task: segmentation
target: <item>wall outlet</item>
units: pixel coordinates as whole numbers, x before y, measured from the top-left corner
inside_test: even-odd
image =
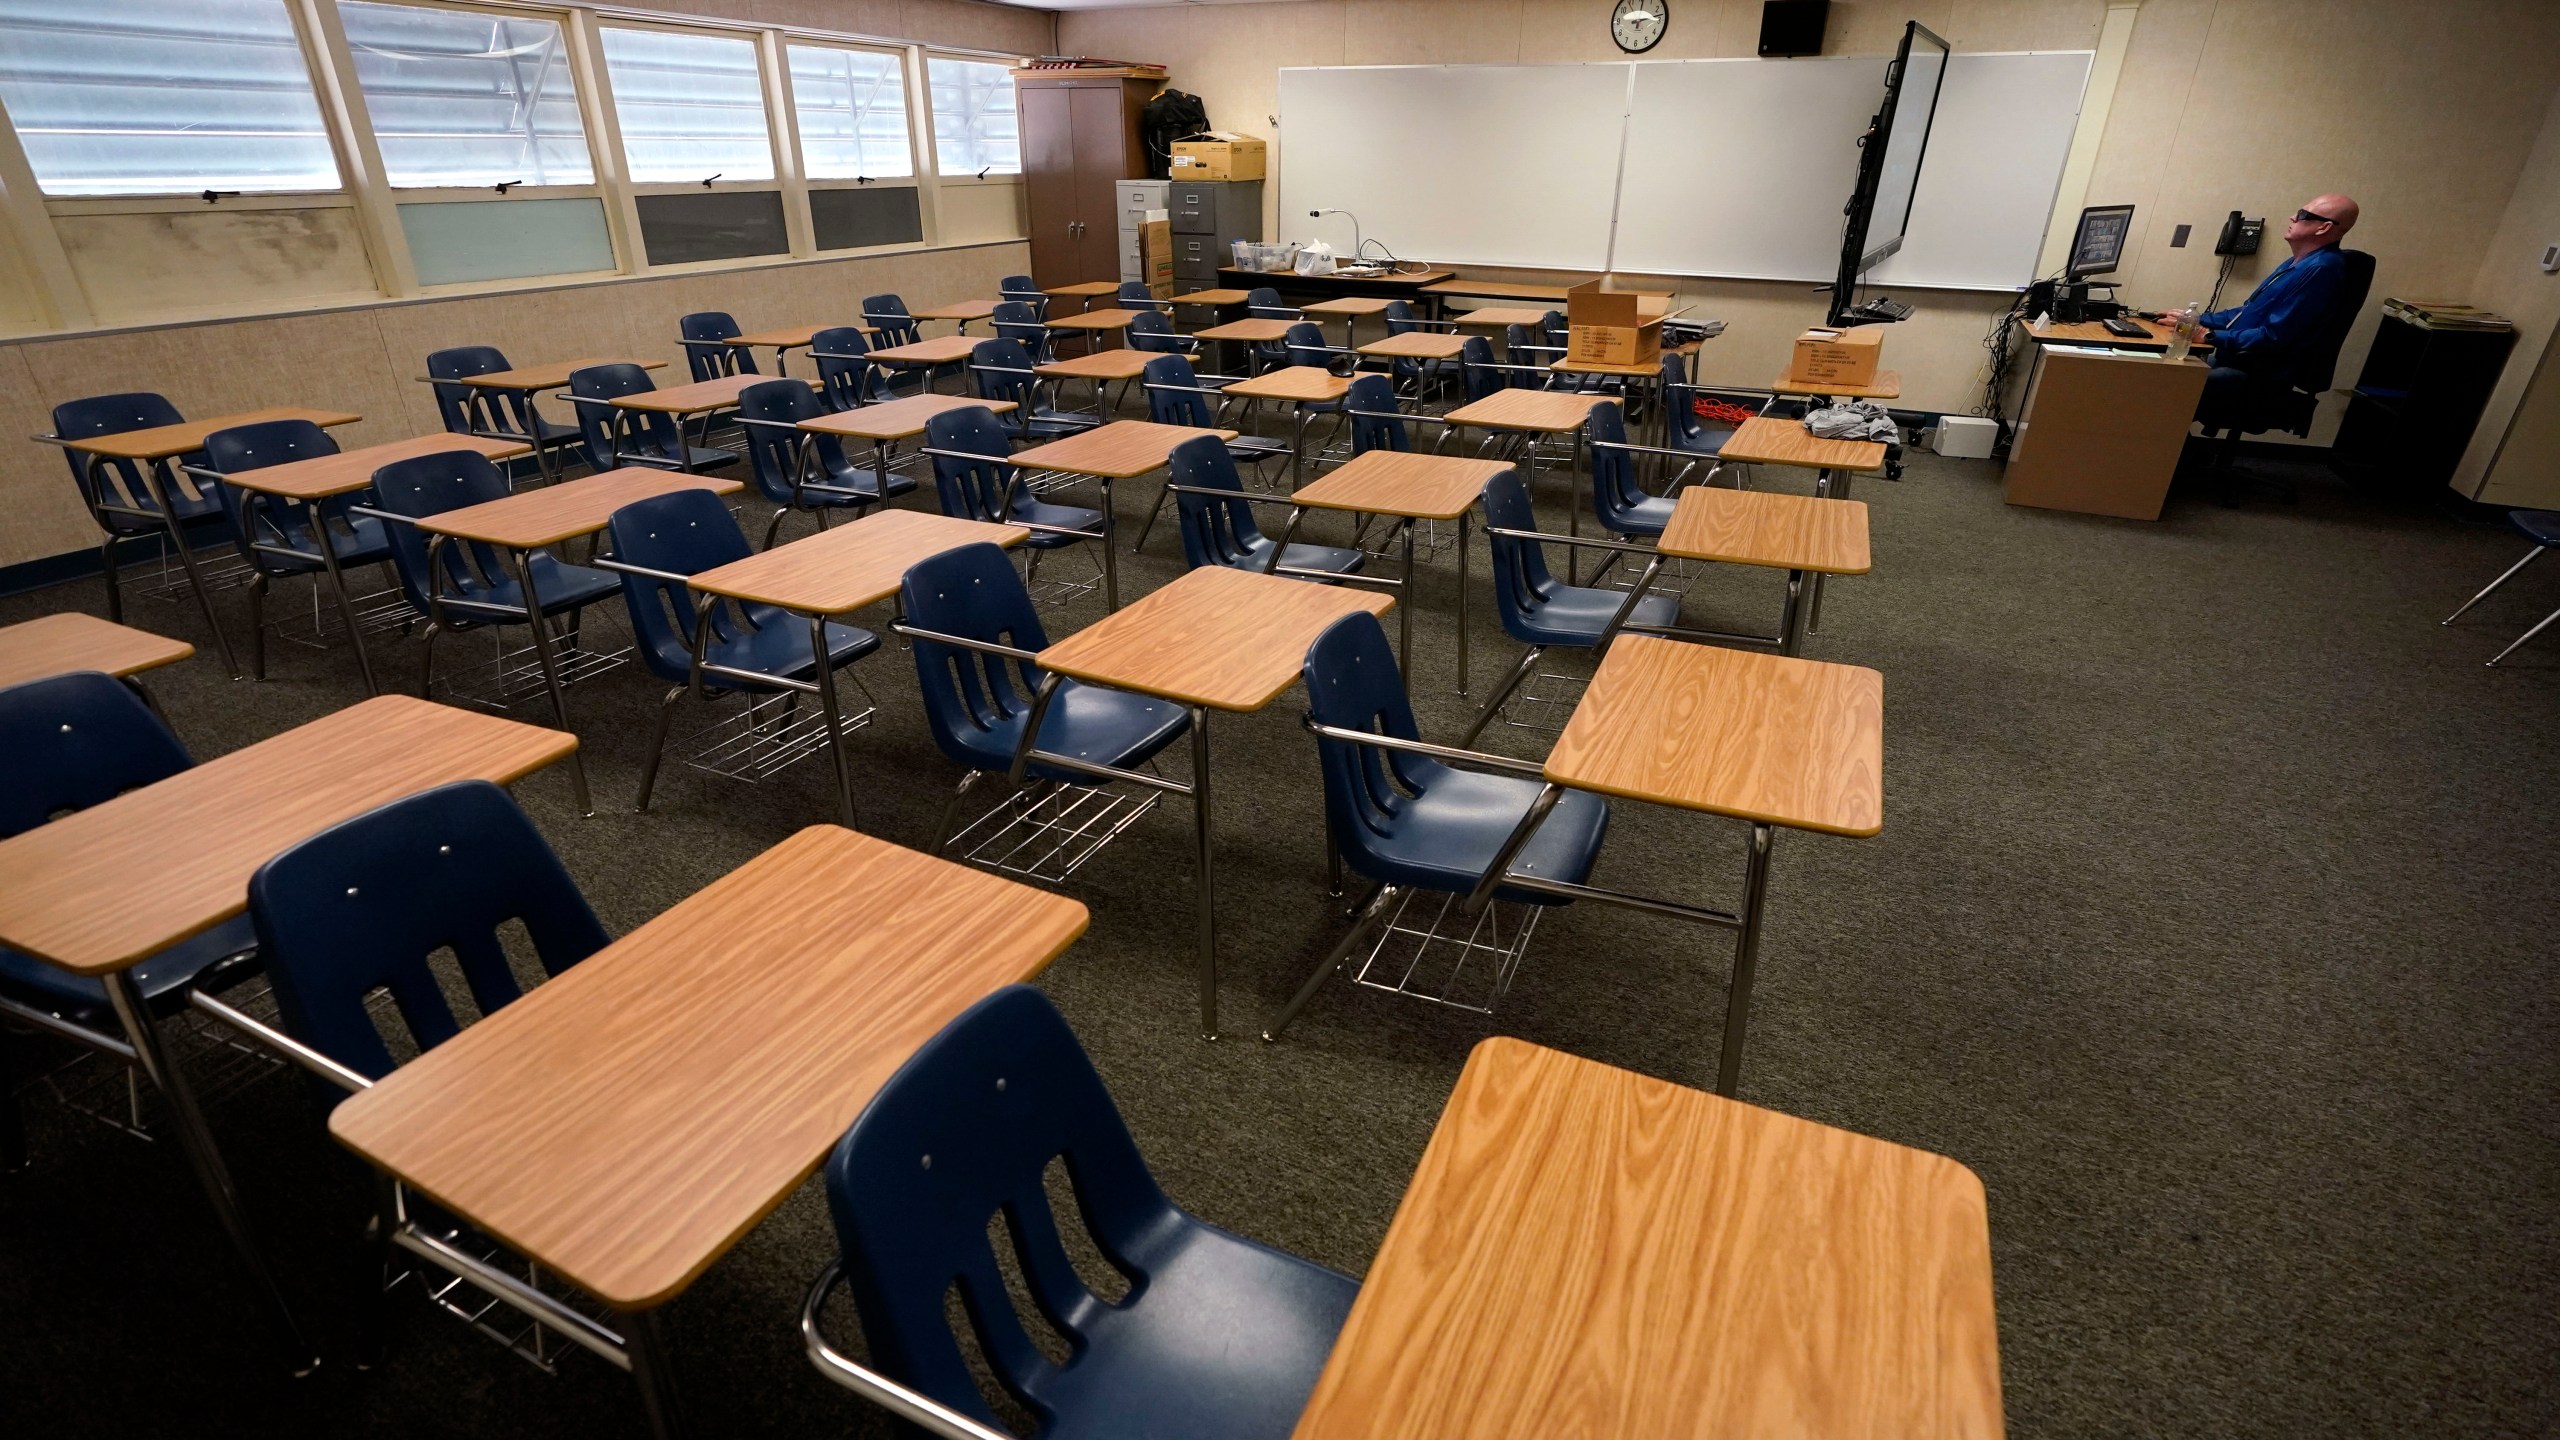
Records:
[[[2546,247],[2540,259],[2540,268],[2547,273],[2560,273],[2560,244],[2555,244]]]
[[[2175,227],[2170,243],[2171,248],[2184,248],[2188,242],[2192,229],[2191,224],[2180,224]]]

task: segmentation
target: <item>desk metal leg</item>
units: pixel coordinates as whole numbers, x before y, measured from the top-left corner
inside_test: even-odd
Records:
[[[207,1195],[232,1246],[243,1261],[281,1339],[294,1376],[307,1375],[319,1366],[319,1357],[301,1331],[254,1242],[241,1209],[236,1189],[183,1074],[174,1064],[131,970],[102,977],[107,996],[144,1072],[167,1101],[176,1138]]]
[[[163,467],[156,463],[144,463],[137,466],[160,511],[169,542],[173,546],[214,639],[223,664],[231,678],[238,679],[242,674],[230,643],[218,617],[210,591],[178,519],[163,474]],[[90,468],[90,493],[101,494],[96,472],[103,460],[93,455],[86,460]]]
[[[1305,439],[1308,413],[1306,404],[1302,401],[1293,406],[1292,435],[1292,453],[1290,475],[1292,491],[1299,487],[1303,471]]]
[[[657,1440],[677,1440],[685,1431],[679,1396],[672,1371],[670,1350],[657,1309],[617,1312],[631,1373],[638,1388],[653,1437]]]
[[[1779,653],[1788,656],[1800,656],[1805,636],[1808,606],[1805,595],[1807,571],[1794,569],[1787,573],[1781,619]]]
[[[524,598],[524,604],[540,669],[557,727],[564,732],[575,733],[566,714],[562,679],[534,582],[529,553],[521,550],[508,551]],[[576,798],[581,815],[592,818],[594,812],[583,762],[583,746],[571,749],[568,758]]]
[[[1219,1037],[1217,1009],[1218,964],[1216,949],[1216,904],[1212,847],[1213,818],[1210,776],[1209,708],[1197,705],[1190,707],[1192,726],[1192,797],[1194,801],[1199,933],[1198,971],[1203,1039],[1214,1041]]]
[[[1417,522],[1409,517],[1400,517],[1399,524],[1401,563],[1401,576],[1397,598],[1400,615],[1398,644],[1400,673],[1409,692],[1412,680],[1411,634],[1414,608],[1414,549],[1413,532]]]
[[[1456,521],[1457,557],[1457,693],[1462,696],[1468,693],[1469,628],[1468,623],[1469,581],[1469,523],[1472,511],[1462,511]]]
[[[1766,823],[1755,823],[1752,827],[1742,903],[1740,933],[1733,962],[1723,1039],[1719,1056],[1716,1093],[1728,1097],[1735,1095],[1748,1025],[1751,990],[1753,985],[1774,827]]]
[[[811,640],[817,673],[817,680],[837,788],[841,823],[848,829],[858,829],[850,777],[850,762],[833,666],[828,661],[827,617],[810,616]]]
[[[1107,612],[1116,612],[1118,608],[1118,583],[1116,549],[1116,514],[1112,477],[1099,475],[1102,504],[1102,540],[1104,580]]]
[[[1849,472],[1837,472],[1826,469],[1817,473],[1816,494],[1821,497],[1848,499],[1852,476]],[[1811,584],[1810,617],[1806,627],[1808,633],[1819,633],[1820,627],[1825,575],[1817,573],[1813,576]],[[1837,494],[1833,494],[1835,483]]]
[[[312,530],[336,604],[347,627],[350,645],[356,656],[368,697],[380,694],[363,639],[361,622],[351,599],[320,502],[311,503]]]

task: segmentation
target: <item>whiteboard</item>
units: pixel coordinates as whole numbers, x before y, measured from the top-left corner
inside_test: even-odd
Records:
[[[1347,255],[1353,238],[1341,217],[1309,218],[1310,209],[1340,208],[1355,213],[1363,235],[1386,242],[1399,255],[1445,263],[1601,271],[1607,269],[1630,65],[1286,67],[1280,70],[1280,236],[1303,241],[1320,237]]]
[[[1557,66],[1365,67],[1281,70],[1280,234],[1349,246],[1344,221],[1308,219],[1311,207],[1353,210],[1364,232],[1407,257],[1447,263],[1824,283],[1836,269],[1844,205],[1855,182],[1856,143],[1883,92],[1884,55],[1785,60],[1732,59]],[[2032,281],[2093,57],[2074,51],[1951,56],[1904,248],[1871,273],[1878,286],[2008,289]]]

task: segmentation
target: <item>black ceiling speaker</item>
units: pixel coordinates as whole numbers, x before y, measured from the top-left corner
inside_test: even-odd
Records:
[[[1821,54],[1829,0],[1765,0],[1757,54],[1763,57],[1789,57]]]

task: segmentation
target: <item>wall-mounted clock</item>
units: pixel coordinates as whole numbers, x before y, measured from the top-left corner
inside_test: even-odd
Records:
[[[1667,28],[1669,0],[1617,0],[1610,22],[1611,36],[1622,51],[1633,54],[1646,52],[1660,42]]]

